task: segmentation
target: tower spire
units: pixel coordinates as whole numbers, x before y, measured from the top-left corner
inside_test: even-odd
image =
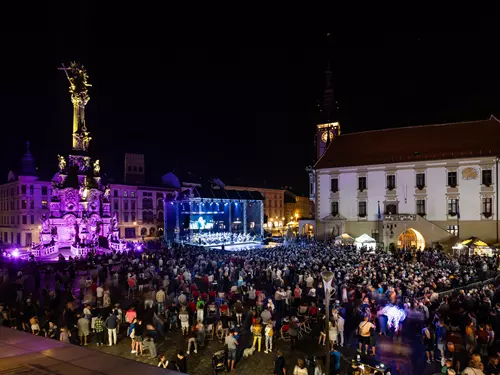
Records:
[[[340,125],[337,120],[337,104],[334,95],[333,74],[331,54],[331,50],[333,47],[332,40],[332,36],[329,32],[326,36],[326,53],[327,67],[324,73],[324,84],[323,99],[321,105],[321,123],[316,126],[316,142],[317,160],[321,157],[335,137],[340,134]]]

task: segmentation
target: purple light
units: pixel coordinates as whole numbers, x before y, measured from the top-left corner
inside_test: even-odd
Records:
[[[19,250],[17,248],[13,251],[12,255],[17,258],[18,257],[20,256]]]
[[[137,248],[138,251],[141,251],[142,250],[142,246],[140,245],[138,245]]]

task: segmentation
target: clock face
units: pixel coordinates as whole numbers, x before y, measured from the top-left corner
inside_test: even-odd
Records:
[[[324,143],[326,143],[328,140],[328,131],[324,131],[322,134],[321,138]],[[331,131],[329,131],[330,135],[330,141],[333,140],[334,136],[333,132]]]

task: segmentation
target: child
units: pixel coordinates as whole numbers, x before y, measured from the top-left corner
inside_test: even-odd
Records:
[[[162,355],[160,358],[160,360],[158,364],[158,368],[159,367],[166,369],[168,368],[169,361],[166,359],[165,355]]]
[[[60,331],[60,341],[66,343],[70,344],[70,340],[71,334],[66,327],[62,327]]]
[[[266,351],[265,349],[264,353],[268,354],[266,353],[272,352],[273,336],[274,332],[273,329],[273,325],[272,321],[268,321],[268,322],[265,329],[265,345]]]

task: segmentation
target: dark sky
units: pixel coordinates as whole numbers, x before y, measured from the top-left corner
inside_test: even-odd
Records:
[[[87,67],[92,86],[87,111],[87,125],[94,138],[92,145],[94,155],[101,159],[102,170],[115,177],[122,177],[124,152],[145,153],[148,181],[159,181],[160,176],[177,166],[206,175],[217,175],[225,182],[241,177],[256,184],[290,185],[303,188],[308,184],[304,168],[314,160],[313,136],[317,119],[317,101],[322,99],[323,74],[329,58],[332,62],[336,98],[340,106],[339,118],[344,133],[382,128],[487,118],[491,114],[500,115],[500,66],[498,62],[499,31],[494,9],[471,10],[459,17],[453,14],[430,21],[411,10],[403,10],[403,16],[379,18],[368,11],[351,19],[338,13],[319,12],[313,16],[286,22],[248,17],[245,21],[209,18],[201,10],[199,15],[149,8],[138,3],[133,7],[99,8],[92,2],[74,3],[29,10],[20,20],[5,20],[1,33],[0,108],[3,141],[0,150],[0,173],[3,180],[10,168],[16,168],[24,149],[24,142],[29,139],[38,164],[45,170],[56,171],[56,153],[67,153],[71,145],[72,107],[64,74],[55,68],[76,59]],[[332,32],[333,40],[327,44],[325,33]]]

